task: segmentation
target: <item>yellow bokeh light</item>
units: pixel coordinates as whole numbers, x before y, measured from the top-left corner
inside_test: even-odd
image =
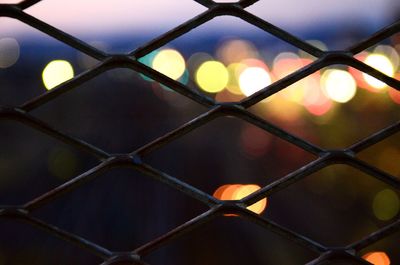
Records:
[[[400,209],[400,201],[399,197],[395,191],[389,189],[385,189],[377,193],[373,201],[372,208],[374,214],[379,220],[386,221],[390,220],[395,217],[399,213]]]
[[[374,54],[369,54],[366,58],[364,62],[368,65],[385,74],[391,77],[393,77],[394,73],[394,67],[392,63],[388,57],[382,54],[378,54],[372,53]],[[385,83],[367,74],[363,73],[364,80],[371,86],[376,89],[380,90],[386,88],[387,86]]]
[[[372,252],[365,254],[362,258],[370,263],[374,265],[390,265],[391,263],[391,262],[388,256],[385,252]]]
[[[229,79],[229,75],[228,71],[225,66],[221,63],[217,61],[207,61],[200,65],[196,73],[196,81],[199,87],[203,90],[209,93],[216,93],[221,91],[227,86]]]
[[[233,199],[235,200],[239,200],[251,194],[260,189],[260,186],[252,184],[250,185],[244,185],[240,187],[239,186],[233,194]],[[265,210],[267,203],[267,199],[265,198],[261,200],[252,205],[248,206],[247,209],[255,213],[260,214]]]
[[[180,78],[184,74],[186,65],[183,56],[177,51],[173,49],[164,49],[157,53],[154,58],[152,62],[152,68],[157,71],[167,76],[172,79],[176,80]]]
[[[68,61],[62,60],[54,60],[47,64],[42,73],[42,77],[44,85],[45,85],[46,89],[50,90],[55,87],[64,82],[74,77],[74,71],[72,66]]]
[[[394,71],[396,71],[398,69],[400,61],[400,57],[399,54],[395,48],[389,45],[379,45],[374,48],[373,53],[378,54],[382,54],[386,56],[389,59],[393,66]]]
[[[260,186],[253,184],[246,185],[238,184],[228,184],[220,187],[214,192],[213,196],[218,199],[223,200],[239,200],[253,193],[261,188]],[[255,213],[260,214],[264,211],[267,205],[267,199],[265,198],[246,208]],[[230,214],[226,214],[226,216],[237,216]]]
[[[242,91],[240,90],[239,81],[239,77],[241,73],[245,68],[246,70],[246,65],[242,63],[231,63],[227,68],[229,75],[229,80],[226,88],[227,88],[228,91],[236,95],[242,95]]]
[[[264,68],[258,67],[248,67],[240,74],[239,79],[239,84],[240,88],[244,95],[249,96],[273,83],[269,74]]]
[[[331,69],[324,72],[321,78],[321,84],[322,90],[327,97],[334,101],[341,103],[345,103],[351,100],[355,96],[357,88],[356,82],[352,75],[348,72],[343,70],[335,69]]]

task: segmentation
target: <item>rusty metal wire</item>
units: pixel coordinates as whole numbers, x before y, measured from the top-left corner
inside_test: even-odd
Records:
[[[394,188],[400,189],[400,180],[356,158],[356,154],[400,131],[400,121],[346,148],[338,150],[328,150],[312,144],[287,132],[252,114],[247,109],[264,99],[284,89],[294,83],[325,67],[336,64],[351,66],[384,82],[396,90],[400,90],[400,82],[355,59],[354,55],[374,45],[400,31],[400,21],[385,28],[358,44],[345,50],[337,51],[323,51],[248,12],[244,9],[258,0],[242,0],[236,3],[216,3],[210,0],[194,0],[209,9],[204,12],[127,54],[116,55],[105,53],[78,39],[24,12],[25,9],[42,0],[27,0],[17,4],[0,4],[0,16],[14,18],[35,28],[60,41],[100,61],[99,64],[51,90],[18,106],[10,107],[0,106],[0,119],[10,119],[20,122],[98,158],[98,165],[78,176],[22,205],[0,206],[0,219],[4,217],[23,220],[90,252],[103,259],[103,264],[114,264],[122,261],[133,264],[144,264],[141,257],[171,242],[216,217],[225,213],[234,213],[242,217],[320,254],[319,258],[307,264],[332,264],[328,262],[344,261],[348,264],[369,264],[358,257],[358,252],[379,240],[400,230],[400,219],[358,241],[341,248],[332,249],[251,212],[246,207],[289,186],[311,174],[333,164],[346,164],[388,184]],[[161,47],[169,42],[214,18],[223,15],[235,16],[316,57],[315,61],[239,102],[220,103],[209,97],[193,90],[139,62],[139,58]],[[31,111],[113,68],[126,68],[131,69],[167,86],[184,96],[208,108],[207,112],[130,153],[114,155],[75,137],[53,129],[50,125],[30,115]],[[128,166],[145,174],[207,205],[209,210],[156,239],[129,252],[113,252],[86,239],[42,221],[30,215],[31,211],[49,203],[56,198],[82,185],[90,185],[90,181],[101,173],[121,165]],[[221,201],[198,189],[143,162],[142,157],[198,128],[220,116],[234,116],[258,127],[317,156],[316,160],[238,201]]]

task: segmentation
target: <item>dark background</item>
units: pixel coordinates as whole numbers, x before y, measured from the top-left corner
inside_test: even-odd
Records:
[[[131,70],[116,69],[107,72],[35,110],[31,114],[63,132],[78,137],[111,153],[125,153],[130,152],[205,112],[205,108],[182,96],[164,89],[156,83],[147,81]],[[207,210],[207,206],[132,169],[118,168],[109,171],[83,186],[32,212],[38,218],[115,251],[129,251],[157,237]],[[225,183],[256,183],[262,187],[317,158],[284,141],[238,119],[227,117],[217,119],[145,157],[145,162],[210,194]],[[268,207],[262,216],[328,246],[341,246],[359,239],[390,223],[377,220],[371,209],[374,195],[389,186],[347,166],[335,164],[268,198]],[[156,265],[205,264],[304,264],[319,255],[237,217],[220,217],[145,257],[144,260]],[[0,120],[0,205],[20,205],[97,165],[99,160],[15,121]],[[288,131],[324,147],[342,148],[398,120],[399,116],[398,105],[387,100],[387,95],[360,91],[351,102],[337,107],[334,114],[327,120],[302,112],[301,119],[288,123],[277,116],[267,114],[263,117]],[[0,104],[15,106],[46,92],[41,79],[41,71],[50,60],[63,58],[70,61],[78,73],[87,69],[79,63],[83,56],[79,52],[32,30],[30,34],[19,38],[20,58],[12,67],[0,70]],[[22,222],[0,218],[0,264],[99,264],[101,260],[76,247]],[[172,42],[169,46],[181,51],[186,59],[195,52],[207,52],[213,54],[221,39],[240,38],[251,41],[260,50],[268,46],[271,57],[283,50],[298,50],[258,31],[235,33],[234,27],[224,32],[213,31],[212,24]],[[313,28],[300,34],[303,39],[316,38],[325,42],[331,50],[344,48],[370,35],[374,30],[359,22],[346,21],[339,25],[334,24]],[[360,158],[396,176],[400,176],[399,134],[397,134],[359,154]],[[398,245],[400,234],[396,233],[363,251],[376,250],[386,251],[394,264],[400,264]],[[256,137],[266,137],[269,142],[262,154],[254,157],[243,148],[243,134],[246,130]],[[130,39],[123,36],[110,37],[110,44],[118,37],[118,46],[112,46],[117,50],[143,43],[145,38]],[[198,89],[191,78],[188,85],[194,89]],[[386,44],[395,42],[395,38],[385,40]],[[387,149],[395,150],[387,156]],[[256,107],[253,112],[259,116]]]

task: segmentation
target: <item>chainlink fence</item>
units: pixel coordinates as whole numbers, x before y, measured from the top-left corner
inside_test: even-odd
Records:
[[[98,158],[99,164],[80,175],[22,205],[9,205],[0,207],[0,217],[23,220],[46,231],[103,259],[103,264],[144,264],[142,257],[173,241],[179,237],[208,222],[215,217],[228,213],[233,213],[245,219],[309,249],[320,253],[319,257],[307,264],[369,264],[359,257],[359,252],[374,243],[400,230],[400,219],[359,240],[348,245],[333,249],[249,211],[245,208],[264,198],[280,191],[316,172],[332,164],[346,164],[388,184],[398,190],[400,186],[400,181],[393,176],[371,165],[356,158],[356,154],[400,131],[400,121],[344,149],[330,150],[319,147],[289,133],[250,113],[247,109],[259,102],[325,67],[336,64],[351,66],[380,80],[396,90],[400,90],[400,82],[355,59],[354,55],[374,45],[400,31],[400,21],[393,24],[374,34],[364,41],[345,50],[335,51],[323,51],[246,11],[245,8],[257,2],[257,0],[241,0],[236,3],[216,3],[210,0],[194,0],[208,8],[206,11],[127,54],[114,55],[108,54],[24,12],[25,9],[39,2],[41,0],[27,0],[17,4],[0,4],[0,15],[16,19],[31,26],[52,37],[100,61],[99,64],[42,95],[34,98],[19,106],[10,107],[0,106],[0,118],[18,121],[63,142],[86,152]],[[237,17],[316,57],[315,61],[239,102],[221,103],[178,82],[137,61],[142,57],[206,22],[216,17],[225,15]],[[169,87],[184,96],[208,108],[207,112],[130,153],[114,155],[106,152],[98,147],[54,129],[48,124],[30,115],[33,110],[113,68],[129,68]],[[127,166],[139,171],[201,202],[209,207],[207,211],[156,239],[145,244],[130,252],[113,252],[86,239],[45,222],[32,216],[30,212],[83,185],[88,185],[98,174],[120,166]],[[158,149],[221,116],[233,116],[252,124],[316,156],[317,159],[238,201],[222,201],[182,181],[143,162],[142,156]]]

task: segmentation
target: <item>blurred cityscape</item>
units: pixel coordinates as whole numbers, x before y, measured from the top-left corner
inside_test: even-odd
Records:
[[[143,75],[128,69],[110,70],[34,110],[29,113],[60,131],[81,139],[111,153],[129,153],[206,112],[206,108]],[[208,22],[161,48],[139,59],[144,64],[219,102],[239,101],[313,62],[316,58],[236,18],[221,17]],[[124,251],[133,250],[207,210],[206,206],[134,170],[122,168],[113,169],[33,212],[36,217],[112,250]],[[158,150],[145,156],[144,162],[221,199],[239,199],[313,161],[315,156],[247,122],[232,117],[222,117],[215,120]],[[274,125],[323,148],[332,149],[345,148],[399,120],[400,92],[372,77],[346,65],[335,65],[322,69],[251,107],[249,111]],[[386,184],[347,165],[332,165],[258,203],[252,210],[270,220],[327,246],[341,246],[360,239],[399,218],[400,206],[399,192]],[[0,120],[0,205],[23,204],[99,164],[97,159],[16,121]],[[223,216],[143,258],[151,265],[216,264],[305,264],[319,255],[235,216]],[[4,34],[0,23],[0,106],[19,106],[95,66],[101,62],[13,19],[0,18],[9,27]],[[100,264],[100,259],[27,224],[0,218],[0,265],[17,264]],[[341,50],[356,44],[378,30],[367,21],[348,20],[309,27],[298,35],[321,50]],[[357,59],[396,79],[400,78],[400,32],[381,43],[356,55]],[[396,177],[400,177],[400,138],[398,133],[360,153],[359,158]],[[376,265],[400,264],[398,246],[400,231],[362,251],[361,256]],[[152,38],[144,33],[133,39],[124,35],[111,35],[105,39],[91,40],[89,44],[103,51],[114,53],[129,51]],[[395,22],[397,8],[387,15]],[[22,33],[9,29],[27,27]],[[219,24],[229,25],[222,31]]]

